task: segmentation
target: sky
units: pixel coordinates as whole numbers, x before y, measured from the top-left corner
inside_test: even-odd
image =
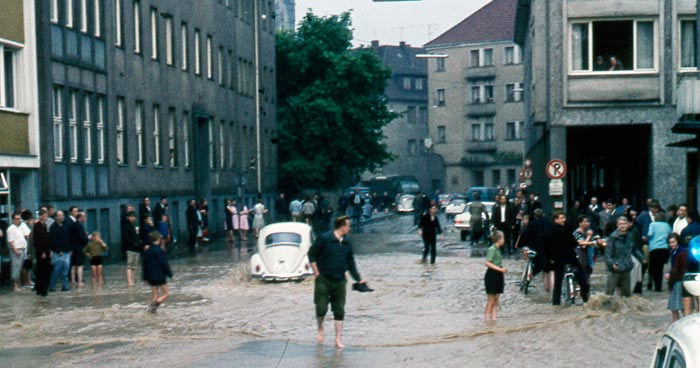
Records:
[[[372,40],[378,40],[383,45],[397,45],[401,40],[413,46],[419,47],[443,33],[464,19],[489,2],[491,0],[431,0],[384,2],[375,2],[371,0],[296,0],[296,6],[295,10],[297,24],[311,7],[313,14],[322,16],[329,15],[336,15],[352,9],[352,19],[354,31],[354,46],[369,45]]]

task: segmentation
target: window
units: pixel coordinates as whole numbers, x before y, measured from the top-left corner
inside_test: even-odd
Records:
[[[211,118],[207,123],[208,131],[208,141],[209,155],[209,159],[210,169],[216,169],[216,156],[214,136],[214,123]]]
[[[487,103],[492,103],[493,101],[493,85],[485,85],[481,87],[483,88],[483,93],[484,101]]]
[[[423,90],[424,88],[424,80],[421,78],[416,78],[415,81],[415,89],[418,90]]]
[[[434,59],[436,63],[435,66],[435,72],[445,72],[445,58],[439,57]]]
[[[477,103],[481,103],[481,86],[476,85],[471,87],[471,103],[475,104]]]
[[[495,187],[501,186],[501,173],[500,169],[496,169],[492,170],[492,182],[494,187]]]
[[[484,139],[482,139],[481,130],[481,124],[471,124],[471,133],[472,141],[480,141]]]
[[[446,106],[445,97],[445,90],[443,89],[437,89],[436,92],[436,106],[441,107],[442,107]]]
[[[80,14],[80,29],[82,33],[87,33],[88,31],[88,7],[87,0],[80,0],[81,13]]]
[[[416,107],[414,106],[408,106],[407,109],[407,123],[410,124],[415,124],[416,122]]]
[[[105,153],[106,139],[104,126],[105,112],[105,99],[103,95],[99,95],[96,100],[97,113],[96,118],[96,127],[97,163],[102,165],[105,161]]]
[[[151,57],[154,61],[158,59],[158,11],[155,7],[150,9],[151,27]]]
[[[200,37],[201,37],[199,29],[195,29],[194,49],[195,53],[195,74],[197,75],[201,75],[201,65],[200,44]]]
[[[140,55],[141,51],[141,20],[140,18],[141,14],[140,9],[140,0],[135,0],[133,4],[134,6],[134,52]]]
[[[446,143],[446,126],[442,125],[441,126],[437,126],[437,143]]]
[[[91,110],[91,97],[89,94],[85,94],[83,98],[83,110],[82,108],[83,116],[83,159],[85,163],[92,163],[92,133]]]
[[[65,0],[65,4],[66,12],[65,16],[66,18],[66,24],[65,22],[66,27],[72,28],[74,20],[73,15],[73,0]]]
[[[515,140],[516,138],[516,130],[515,123],[513,122],[507,122],[506,125],[506,140]]]
[[[145,147],[145,135],[143,129],[143,119],[144,117],[143,102],[137,100],[135,107],[135,129],[137,141],[137,164],[140,166],[146,166]]]
[[[427,109],[426,107],[419,107],[418,111],[419,113],[418,119],[420,124],[428,124],[428,120]]]
[[[176,126],[176,114],[175,109],[171,108],[168,113],[168,142],[169,162],[169,166],[172,168],[177,167],[178,162],[177,158],[176,135],[175,124]]]
[[[78,158],[78,143],[77,110],[76,91],[69,91],[69,109],[68,113],[69,123],[70,154],[70,162],[77,162]]]
[[[492,66],[493,64],[493,49],[484,49],[483,52],[483,61],[482,66]]]
[[[219,84],[223,86],[225,82],[224,79],[224,59],[223,61],[224,55],[224,51],[222,46],[220,46],[218,50],[218,64],[217,62],[218,74]]]
[[[513,83],[505,85],[505,102],[517,102],[522,101],[522,92],[523,90],[522,83]]]
[[[54,160],[58,162],[63,161],[63,113],[62,98],[63,88],[54,85],[52,94],[53,126]]]
[[[206,58],[207,78],[209,79],[213,79],[213,73],[212,46],[212,36],[207,34],[206,53],[207,60]]]
[[[469,66],[472,67],[479,67],[480,65],[480,54],[479,49],[475,49],[470,51],[470,62]]]
[[[644,71],[655,70],[657,55],[655,38],[656,28],[655,20],[614,20],[610,21],[576,22],[571,24],[571,61],[570,70],[577,72],[629,71]]]
[[[125,123],[126,115],[125,104],[124,97],[117,97],[117,114],[116,137],[116,146],[117,150],[116,157],[117,164],[127,164],[126,155],[127,150],[126,143]]]
[[[508,185],[512,185],[515,184],[516,180],[515,173],[515,169],[508,169],[507,172],[507,178],[508,182],[507,183]]]
[[[523,140],[525,137],[524,122],[520,121],[514,122],[506,122],[506,140]]]
[[[184,159],[184,166],[187,168],[191,167],[190,154],[190,150],[191,144],[190,140],[191,132],[191,124],[189,114],[186,110],[183,114],[183,122],[182,126],[183,132]]]
[[[682,20],[680,23],[680,68],[697,68],[695,57],[696,51],[695,52],[696,44],[696,22],[693,20]]]
[[[122,20],[123,22],[122,16],[123,18],[122,0],[114,0],[114,10],[115,42],[115,46],[119,47],[123,47],[123,27]]]
[[[182,70],[188,70],[188,48],[187,27],[187,23],[183,22],[182,21],[181,28],[181,66]]]
[[[59,19],[59,9],[58,0],[51,0],[50,15],[50,19],[52,23],[58,23]]]
[[[0,108],[15,108],[15,92],[16,94],[15,86],[16,74],[15,76],[16,64],[15,66],[17,50],[12,49],[4,46],[0,43]]]
[[[162,166],[161,155],[162,139],[160,131],[159,106],[154,104],[153,109],[153,131],[154,153],[154,162],[153,162],[155,166]]]
[[[408,140],[407,147],[407,155],[410,156],[415,156],[417,153],[417,147],[415,138],[410,140]]]
[[[470,98],[472,104],[487,103],[493,103],[493,85],[489,84],[487,85],[472,85],[470,90],[471,94]]]
[[[409,77],[404,77],[402,78],[403,82],[403,86],[402,84],[403,89],[408,90],[412,89],[411,88],[411,78]]]
[[[230,89],[233,89],[233,66],[234,60],[233,55],[233,51],[229,49],[228,51],[227,68],[227,84]]]
[[[473,172],[474,180],[474,186],[484,186],[484,172],[481,170],[477,170]]]
[[[494,131],[494,124],[492,123],[485,123],[484,126],[484,140],[487,141],[493,141],[495,140]]]
[[[101,1],[103,0],[93,0],[94,2],[94,33],[95,37],[101,37]]]
[[[172,16],[165,16],[165,30],[166,52],[166,64],[172,66],[173,64],[173,37],[172,20]]]
[[[221,169],[225,169],[225,159],[226,155],[225,146],[225,139],[226,123],[223,119],[221,122],[220,120],[219,137],[219,150],[220,162],[219,162]]]
[[[232,169],[236,168],[235,167],[235,144],[234,146],[235,138],[235,124],[232,122],[230,123],[228,148],[229,152],[229,167]]]
[[[515,54],[514,47],[512,46],[508,46],[504,48],[504,64],[507,65],[515,64]]]

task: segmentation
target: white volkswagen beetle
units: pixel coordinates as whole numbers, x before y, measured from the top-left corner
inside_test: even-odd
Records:
[[[312,243],[312,230],[310,226],[302,223],[287,222],[268,225],[261,229],[257,242],[258,252],[251,257],[250,262],[252,277],[261,279],[265,281],[276,281],[301,280],[313,274],[307,255],[309,249]]]

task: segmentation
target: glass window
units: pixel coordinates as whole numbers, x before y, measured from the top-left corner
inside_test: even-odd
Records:
[[[191,167],[191,154],[190,156],[191,144],[190,138],[191,136],[191,122],[189,116],[189,114],[186,110],[183,114],[183,123],[182,125],[183,133],[184,162],[184,166],[187,168]]]
[[[445,98],[445,90],[443,89],[438,89],[436,90],[437,104],[435,105],[442,107],[443,107],[446,105]]]
[[[265,241],[266,248],[281,245],[290,245],[299,247],[301,245],[302,239],[301,235],[297,233],[274,233],[266,236]]]
[[[84,150],[83,155],[83,159],[85,163],[92,163],[92,133],[91,110],[91,97],[89,94],[85,94],[83,100],[83,148]]]
[[[426,107],[419,107],[419,118],[418,116],[419,123],[424,124],[428,124],[428,120],[427,109]]]
[[[424,86],[424,80],[421,78],[416,78],[415,81],[415,89],[418,90],[423,90]]]
[[[116,137],[116,149],[117,147],[116,158],[117,164],[126,164],[126,141],[125,124],[126,114],[124,97],[117,97],[117,114]]]
[[[16,51],[13,49],[5,47],[0,43],[0,107],[9,108],[15,108],[15,79],[16,81],[15,69]]]
[[[571,69],[575,71],[621,71],[652,70],[656,68],[655,35],[655,22],[650,20],[607,20],[582,23],[573,23],[571,31],[571,57]]]
[[[636,46],[637,50],[636,64],[635,69],[654,69],[654,23],[650,21],[645,21],[643,22],[639,21],[636,23],[637,29],[636,35],[637,39]]]
[[[515,178],[515,169],[508,169],[507,171],[507,175],[508,185],[511,185],[515,184],[516,179]]]
[[[513,122],[507,122],[506,125],[506,140],[515,140],[516,138],[516,130],[515,123]]]
[[[481,170],[478,170],[474,171],[474,179],[475,185],[473,186],[484,186],[484,172]]]
[[[101,37],[102,32],[101,31],[101,20],[102,16],[101,11],[101,1],[103,0],[93,0],[94,2],[94,35],[97,37]]]
[[[479,67],[480,65],[480,59],[479,54],[480,54],[478,49],[474,50],[471,50],[470,53],[470,67]]]
[[[438,57],[440,58],[435,58],[435,63],[436,61],[435,67],[435,71],[438,72],[445,72],[445,58],[442,58]]]
[[[588,70],[589,68],[588,61],[589,63],[589,49],[588,40],[589,36],[588,23],[576,23],[572,25],[572,70]]]
[[[223,46],[220,46],[218,50],[218,61],[217,65],[219,82],[220,85],[224,85],[225,81],[224,80],[224,51]]]
[[[123,17],[122,0],[114,0],[114,10],[115,42],[115,46],[122,47],[123,41],[122,39],[123,35],[123,23],[122,25]]]
[[[105,117],[104,113],[105,111],[105,100],[104,96],[98,96],[96,100],[97,113],[96,118],[96,142],[97,162],[102,165],[105,161],[105,148],[106,140],[105,131],[104,127],[105,127],[104,121]]]
[[[159,56],[158,51],[158,11],[155,7],[150,9],[151,27],[151,57],[153,60],[157,60]]]
[[[209,159],[210,169],[214,169],[216,167],[216,163],[214,133],[214,123],[211,118],[207,123],[208,131],[208,141],[209,155]]]
[[[492,181],[493,185],[491,186],[497,187],[501,186],[501,170],[499,169],[493,169],[492,172]]]
[[[477,85],[471,87],[471,103],[477,104],[475,103],[481,103],[481,87]]]
[[[693,20],[683,20],[680,24],[680,58],[681,68],[697,68],[695,57],[696,39],[696,22]]]
[[[146,166],[145,147],[145,138],[143,122],[143,116],[144,112],[143,107],[143,102],[137,100],[135,107],[135,129],[137,141],[137,164],[140,166]]]
[[[437,138],[438,142],[436,143],[446,143],[446,126],[442,125],[437,127]]]
[[[71,28],[73,27],[74,17],[73,18],[73,13],[74,7],[73,0],[65,0],[65,4],[66,14],[65,12],[66,20],[66,24],[65,22],[66,27]]]
[[[187,23],[183,22],[181,25],[181,66],[182,70],[188,70],[188,48],[187,27]]]
[[[212,49],[212,37],[211,35],[207,35],[206,52],[206,58],[207,78],[212,79],[213,79],[213,70]]]
[[[80,13],[80,29],[82,33],[87,33],[88,31],[88,7],[87,0],[81,0],[80,3],[81,12]]]
[[[173,39],[172,18],[169,16],[165,16],[165,30],[166,52],[166,61],[167,65],[173,65]]]
[[[140,0],[135,0],[133,4],[134,8],[134,52],[140,55],[141,51],[141,22],[140,15],[141,17],[140,6]]]
[[[224,120],[220,121],[220,122],[218,138],[219,142],[219,154],[220,162],[219,162],[221,169],[225,169],[225,157],[226,159],[225,140],[226,122]]]
[[[492,66],[493,64],[493,49],[484,49],[483,52],[483,66]]]
[[[505,87],[505,101],[507,102],[511,102],[515,101],[515,95],[514,91],[515,87],[515,84],[506,84]]]
[[[519,121],[517,122],[516,123],[516,138],[520,140],[525,139],[525,122],[523,121]]]
[[[201,68],[200,41],[201,43],[200,37],[201,37],[199,29],[195,29],[194,47],[195,57],[195,74],[197,75],[201,75]]]
[[[407,123],[410,124],[415,124],[416,122],[416,107],[414,106],[408,106],[407,109]]]
[[[52,23],[58,23],[59,19],[59,8],[58,1],[60,0],[51,0],[50,15],[50,19]]]
[[[485,123],[484,126],[484,140],[487,141],[491,141],[495,140],[494,129],[494,124],[492,123]]]
[[[417,154],[417,150],[416,141],[415,139],[410,139],[412,140],[408,140],[407,149],[407,155],[410,156],[414,156]]]
[[[54,161],[63,161],[63,113],[62,98],[63,88],[54,85],[52,94],[53,126],[53,134],[54,156]]]
[[[154,104],[153,109],[153,129],[154,151],[154,166],[161,166],[162,164],[161,159],[161,155],[162,139],[160,131],[159,106]]]
[[[482,140],[481,131],[481,125],[479,124],[471,124],[471,135],[472,141],[480,141]]]
[[[410,90],[411,88],[411,78],[407,77],[403,77],[402,79],[403,83],[402,87],[406,90]]]
[[[515,62],[515,55],[514,47],[512,46],[508,46],[504,48],[504,64],[508,65],[516,63]]]
[[[236,168],[235,167],[235,143],[234,145],[235,139],[235,125],[232,121],[230,124],[229,130],[228,147],[228,153],[229,157],[228,159],[229,167],[232,169]]]
[[[490,103],[494,101],[493,96],[493,85],[485,85],[483,86],[484,92],[484,98],[486,103]]]
[[[70,152],[70,158],[71,162],[78,162],[78,131],[77,110],[76,91],[69,91],[69,126]]]
[[[176,114],[175,109],[171,108],[168,113],[168,142],[169,164],[170,167],[177,167],[178,162],[177,158],[176,135]]]

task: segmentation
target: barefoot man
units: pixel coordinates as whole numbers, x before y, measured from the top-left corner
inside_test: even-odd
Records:
[[[335,322],[335,344],[337,348],[344,348],[341,339],[344,316],[344,308],[346,297],[346,287],[347,283],[344,272],[349,271],[354,280],[365,283],[361,278],[356,268],[352,247],[345,237],[351,230],[350,219],[346,216],[341,216],[334,221],[334,230],[322,234],[309,249],[308,254],[315,278],[314,300],[318,325],[317,342],[322,344],[324,340],[324,332],[323,323],[330,302]]]

